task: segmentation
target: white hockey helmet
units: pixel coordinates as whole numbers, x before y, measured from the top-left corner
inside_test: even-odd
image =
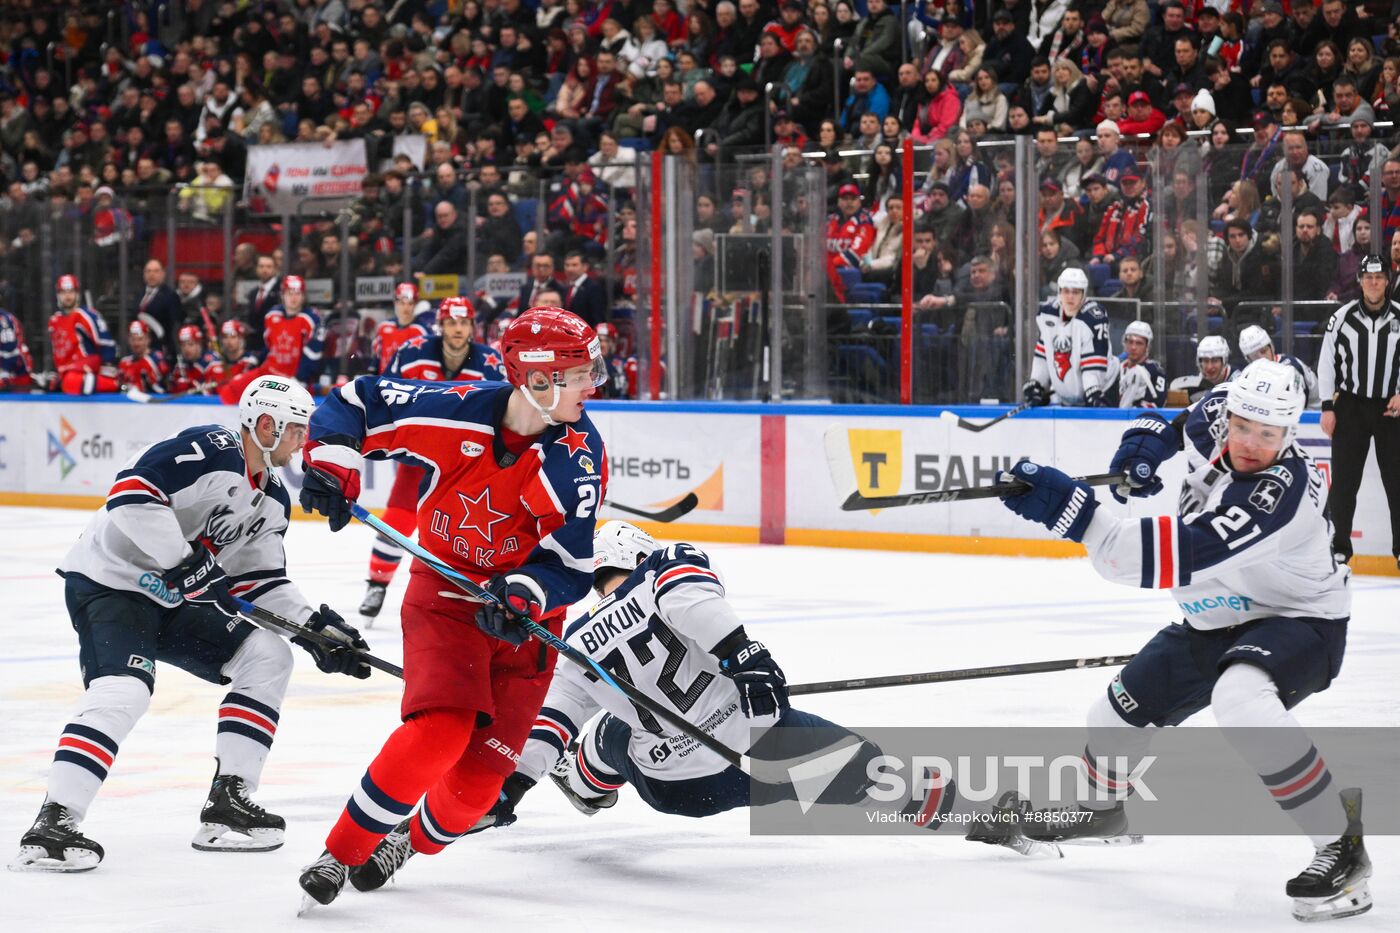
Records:
[[[1269,425],[1288,428],[1290,440],[1306,404],[1306,390],[1300,373],[1289,364],[1272,360],[1259,359],[1249,363],[1228,385],[1226,410],[1239,417]]]
[[[1215,359],[1228,360],[1230,353],[1228,344],[1222,336],[1212,335],[1201,339],[1197,347],[1196,358],[1198,362],[1208,359]]]
[[[1060,274],[1057,280],[1057,289],[1073,289],[1088,292],[1088,279],[1084,271],[1080,268],[1071,266],[1064,269]]]
[[[1124,335],[1126,337],[1139,337],[1147,341],[1149,346],[1153,340],[1153,332],[1151,326],[1147,321],[1135,320],[1127,325]]]
[[[315,407],[311,395],[298,381],[287,377],[266,375],[253,380],[244,390],[239,401],[239,421],[265,455],[270,454],[280,441],[287,424],[308,424]],[[258,440],[256,426],[261,415],[270,415],[274,423],[271,444],[265,446]]]
[[[1239,337],[1239,348],[1246,361],[1254,360],[1265,347],[1272,347],[1272,340],[1266,331],[1258,325],[1250,325],[1241,331]]]
[[[656,541],[642,529],[625,521],[610,520],[597,527],[594,534],[593,551],[593,571],[595,575],[604,568],[613,568],[630,573],[651,553],[659,547]]]

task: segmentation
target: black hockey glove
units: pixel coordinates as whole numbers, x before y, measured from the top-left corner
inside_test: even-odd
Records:
[[[364,460],[358,451],[351,447],[339,444],[308,444],[303,452],[304,478],[299,500],[304,512],[326,515],[331,531],[338,531],[351,521],[351,505],[360,495],[360,470]]]
[[[471,834],[492,828],[505,828],[516,822],[515,807],[526,792],[536,785],[536,781],[520,773],[516,772],[504,780],[497,803],[466,833]]]
[[[168,588],[179,592],[186,602],[212,608],[229,617],[239,617],[239,607],[229,590],[227,575],[217,562],[212,551],[197,542],[190,557],[163,575],[163,581]]]
[[[1157,475],[1159,466],[1179,450],[1179,439],[1174,428],[1166,418],[1156,413],[1144,413],[1134,420],[1122,436],[1119,447],[1110,463],[1110,472],[1126,474],[1125,484],[1111,486],[1111,494],[1121,503],[1127,503],[1127,497],[1149,497],[1163,490],[1163,483]]]
[[[1103,392],[1099,389],[1095,387],[1086,389],[1085,394],[1085,407],[1104,407],[1106,399]]]
[[[1049,404],[1050,398],[1045,387],[1035,380],[1030,380],[1024,384],[1022,390],[1024,402],[1033,407],[1041,407]]]
[[[741,708],[744,715],[751,718],[774,715],[788,710],[790,706],[785,676],[766,648],[759,642],[746,639],[741,642],[721,660],[720,667],[722,672],[733,680],[739,693]]]
[[[475,616],[476,625],[488,635],[517,646],[523,644],[529,634],[523,624],[530,621],[538,622],[544,611],[537,590],[530,578],[520,574],[498,575],[491,578],[485,588],[498,602],[483,604]]]
[[[311,654],[319,670],[326,673],[344,674],[359,679],[369,678],[372,668],[360,657],[360,652],[368,651],[369,647],[358,631],[324,603],[319,610],[313,613],[306,623],[306,628],[338,644],[334,647],[326,647],[319,639],[313,640],[303,636],[292,637],[291,642]]]

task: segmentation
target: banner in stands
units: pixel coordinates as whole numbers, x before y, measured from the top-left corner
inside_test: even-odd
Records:
[[[1008,512],[995,500],[887,509],[875,512],[843,512],[830,476],[825,438],[831,428],[864,493],[874,495],[995,483],[998,472],[1024,457],[1054,464],[1074,474],[1104,472],[1130,413],[1086,411],[1035,412],[976,433],[958,427],[954,419],[896,414],[892,408],[596,402],[589,411],[607,443],[608,501],[650,511],[662,509],[693,491],[699,506],[676,524],[647,526],[662,537],[994,554],[1071,555],[1078,549]],[[0,399],[0,503],[96,506],[103,500],[117,471],[140,449],[183,428],[212,423],[236,428],[236,409],[194,399],[153,406],[123,400],[72,400],[51,397]],[[1387,506],[1374,462],[1367,464],[1356,515],[1354,567],[1392,573]],[[361,501],[373,509],[385,505],[395,466],[368,462]],[[1101,488],[1098,500],[1114,514],[1143,516],[1172,510],[1176,498],[1170,493],[1120,506]],[[1331,444],[1318,427],[1316,413],[1307,413],[1298,439],[1329,476]],[[1162,471],[1168,489],[1173,489],[1185,473],[1186,456],[1178,455]],[[295,500],[302,472],[297,464],[281,473]],[[599,518],[634,518],[605,504]],[[588,451],[596,468],[602,469],[600,452]]]
[[[318,211],[333,210],[348,204],[361,194],[363,178],[368,169],[364,140],[349,140],[329,143],[296,143],[249,146],[244,197],[252,203],[257,213],[293,214],[299,211],[305,199],[316,198],[315,206]]]

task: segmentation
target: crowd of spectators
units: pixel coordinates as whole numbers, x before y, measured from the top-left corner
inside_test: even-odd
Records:
[[[1400,249],[1400,166],[1389,121],[1400,111],[1400,37],[1391,0],[1105,0],[940,0],[896,6],[881,0],[310,0],[30,3],[0,11],[0,272],[7,276],[2,303],[50,310],[63,247],[42,267],[39,232],[44,225],[80,236],[91,260],[85,282],[96,305],[113,298],[116,247],[124,241],[135,278],[148,258],[152,218],[174,211],[188,224],[218,224],[230,208],[251,225],[241,194],[251,146],[363,139],[373,171],[345,215],[299,221],[288,252],[240,243],[233,278],[263,283],[223,304],[226,283],[179,276],[180,323],[244,320],[254,347],[274,280],[332,278],[334,313],[349,310],[334,270],[395,277],[493,272],[548,273],[566,305],[594,323],[620,323],[625,343],[638,284],[637,163],[655,148],[699,163],[693,203],[669,206],[694,216],[697,289],[711,295],[714,235],[801,222],[788,204],[774,211],[760,182],[743,190],[743,217],[721,166],[773,140],[787,148],[786,166],[821,165],[834,230],[827,266],[834,305],[867,282],[892,295],[901,259],[897,224],[911,212],[918,319],[944,335],[1003,337],[1006,320],[980,317],[971,307],[1009,302],[1015,267],[1017,197],[1036,195],[1043,297],[1068,265],[1087,269],[1095,297],[1150,297],[1162,282],[1171,300],[1227,322],[1242,304],[1279,299],[1284,250],[1291,251],[1295,301],[1344,300],[1355,295],[1358,257]],[[474,294],[484,326],[515,312],[540,283],[515,295]],[[1017,181],[1005,139],[1033,137],[1036,178]],[[900,196],[900,146],[921,146],[911,205]],[[421,166],[394,145],[407,133],[425,138]],[[43,272],[39,293],[24,296],[13,271]],[[1374,183],[1383,188],[1380,230],[1365,204]],[[1283,189],[1292,193],[1292,230],[1279,230]],[[1319,304],[1295,315],[1314,324],[1326,315]],[[833,315],[833,337],[854,325]],[[1279,326],[1267,311],[1247,322]]]

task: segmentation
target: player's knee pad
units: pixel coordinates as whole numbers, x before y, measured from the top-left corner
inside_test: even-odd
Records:
[[[134,676],[122,675],[109,675],[92,679],[81,698],[75,718],[101,720],[104,724],[104,732],[119,742],[149,708],[151,695],[144,682]]]
[[[1287,723],[1291,719],[1279,696],[1277,687],[1269,673],[1254,664],[1237,662],[1229,666],[1220,676],[1212,690],[1211,705],[1218,725],[1224,728],[1271,727]]]
[[[292,652],[287,642],[273,633],[263,629],[254,629],[243,642],[222,669],[223,675],[229,678],[231,690],[245,694],[274,706],[278,706],[286,691],[293,668]]]
[[[1111,687],[1104,693],[1100,694],[1088,710],[1086,717],[1086,724],[1091,731],[1098,729],[1143,728],[1151,724],[1147,718],[1134,716],[1132,712],[1125,710],[1123,704],[1110,699],[1113,688]]]

